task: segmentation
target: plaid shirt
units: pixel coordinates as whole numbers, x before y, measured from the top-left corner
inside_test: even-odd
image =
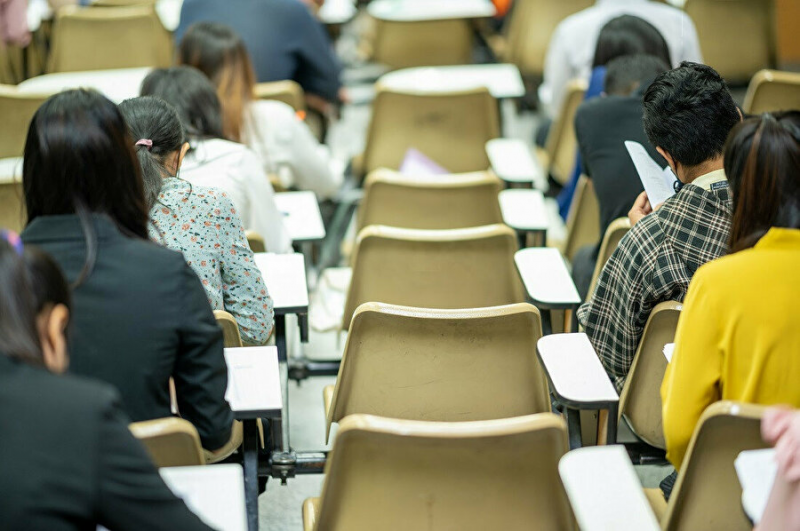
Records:
[[[632,363],[647,320],[652,310],[658,303],[672,300],[683,301],[693,274],[701,265],[726,253],[733,206],[726,182],[708,189],[692,185],[685,186],[656,211],[640,220],[621,241],[602,271],[591,299],[578,309],[578,317],[607,372],[620,392]]]

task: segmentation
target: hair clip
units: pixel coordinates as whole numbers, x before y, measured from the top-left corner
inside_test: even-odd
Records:
[[[145,146],[149,152],[151,150],[153,146],[153,141],[149,139],[139,139],[135,144],[135,146]]]
[[[18,255],[22,256],[24,250],[24,246],[22,241],[18,234],[14,232],[9,230],[4,229],[0,231],[0,237],[6,241],[14,248]]]

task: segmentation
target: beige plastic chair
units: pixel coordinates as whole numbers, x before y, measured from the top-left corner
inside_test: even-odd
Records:
[[[214,315],[218,325],[223,329],[224,345],[225,348],[231,348],[242,347],[243,345],[238,325],[234,317],[228,312],[221,310],[214,310]]]
[[[497,196],[503,184],[490,172],[479,172],[464,174],[414,177],[383,168],[371,172],[364,183],[364,197],[358,210],[357,225],[358,230],[369,225],[381,225],[417,229],[452,229],[504,223]]]
[[[164,28],[152,6],[109,7],[99,8],[82,8],[75,6],[67,6],[58,11],[53,30],[51,53],[47,72],[63,72],[145,67],[168,67],[172,65],[173,51],[172,35]]]
[[[378,84],[363,160],[355,162],[357,175],[364,175],[378,168],[398,169],[409,148],[415,148],[452,173],[463,173],[475,171],[485,171],[490,165],[485,149],[486,142],[499,136],[499,119],[497,103],[486,88],[440,93],[405,92],[390,90]]]
[[[206,462],[198,433],[195,427],[189,422],[179,418],[170,417],[154,420],[132,423],[129,427],[134,436],[143,442],[147,450],[157,467],[186,466],[204,465]]]
[[[582,175],[577,182],[569,212],[566,224],[567,235],[563,248],[563,253],[571,262],[579,249],[584,246],[597,243],[600,238],[599,205],[592,181],[586,177]]]
[[[742,489],[734,468],[734,461],[741,451],[767,448],[760,435],[761,418],[765,408],[761,406],[724,401],[710,405],[703,414],[695,431],[668,505],[659,489],[644,489],[649,501],[661,523],[663,531],[723,530],[728,531],[752,531],[752,526],[742,510]]]
[[[498,306],[526,301],[525,291],[514,263],[514,254],[517,249],[516,233],[506,225],[490,225],[481,227],[447,230],[419,230],[380,226],[368,226],[359,233],[354,251],[354,266],[343,317],[342,330],[347,330],[356,308],[366,302],[379,302],[424,308],[456,309]]]
[[[544,150],[538,147],[537,154],[543,168],[550,173],[556,181],[563,185],[567,183],[572,175],[575,165],[578,146],[574,126],[575,116],[578,108],[583,101],[587,86],[586,80],[571,80],[567,86],[565,95],[557,118],[552,124]]]
[[[534,306],[526,303],[486,308],[447,310],[416,308],[370,302],[360,305],[353,317],[336,384],[324,389],[328,435],[332,424],[351,414],[368,414],[401,419],[449,422],[498,419],[551,411],[547,381],[536,355],[536,343],[542,336],[540,313]]]
[[[395,69],[412,67],[468,64],[472,62],[473,31],[470,21],[460,19],[447,20],[417,21],[396,21],[376,20],[372,60]]]
[[[775,57],[774,4],[772,0],[686,0],[684,8],[686,12],[692,19],[696,27],[704,62],[714,68],[728,81],[747,82],[757,71],[773,66]]]
[[[744,112],[748,114],[758,114],[782,110],[800,110],[800,73],[769,70],[762,70],[754,75],[748,87],[743,106]]]
[[[260,234],[255,231],[248,230],[244,232],[249,245],[253,253],[262,253],[267,251],[265,242],[264,238]]]
[[[536,415],[491,421],[447,423],[413,421],[354,415],[343,420],[327,464],[322,496],[306,500],[303,505],[304,530],[309,531],[360,531],[364,530],[401,531],[430,529],[467,531],[504,530],[570,531],[576,529],[570,506],[558,473],[558,461],[568,450],[566,425],[562,419],[550,412]]]
[[[600,275],[604,266],[618,246],[620,241],[631,228],[629,218],[623,217],[614,220],[607,228],[600,247],[595,268],[593,274],[586,300],[588,301],[593,293]]]
[[[298,83],[291,80],[282,81],[259,83],[255,86],[254,92],[257,99],[282,101],[297,111],[303,111],[306,109],[304,92]]]
[[[660,389],[668,363],[662,349],[666,344],[674,342],[675,333],[683,304],[672,301],[668,301],[656,305],[649,317],[620,397],[619,416],[624,416],[634,433],[647,444],[660,449],[666,449],[662,423],[662,405]]]

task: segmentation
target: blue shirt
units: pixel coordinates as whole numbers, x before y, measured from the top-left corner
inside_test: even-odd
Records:
[[[241,36],[249,52],[259,82],[293,80],[300,84],[305,92],[318,95],[329,101],[338,101],[337,93],[341,85],[339,79],[341,67],[333,52],[331,44],[325,29],[312,15],[306,6],[298,0],[185,0],[182,7],[179,25],[175,33],[175,41],[179,43],[190,26],[198,22],[213,22],[228,25]]]

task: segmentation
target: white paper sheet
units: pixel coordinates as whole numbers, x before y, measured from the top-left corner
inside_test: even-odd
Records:
[[[666,358],[668,363],[672,363],[671,362],[673,356],[675,345],[674,343],[668,343],[663,347],[663,351],[662,351]]]
[[[735,468],[743,489],[742,502],[744,510],[755,524],[759,523],[767,504],[777,472],[777,465],[774,458],[775,449],[761,449],[741,452],[735,461]]]
[[[654,208],[662,203],[675,194],[673,183],[676,179],[668,165],[664,170],[653,160],[642,145],[637,142],[631,141],[624,141],[625,145],[636,168],[640,178],[651,204]]]

